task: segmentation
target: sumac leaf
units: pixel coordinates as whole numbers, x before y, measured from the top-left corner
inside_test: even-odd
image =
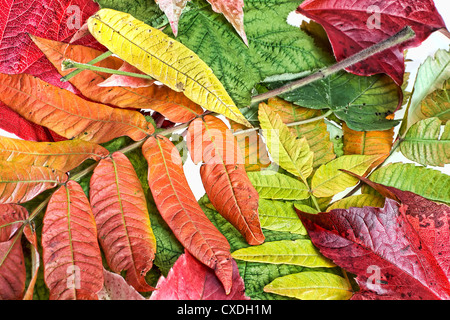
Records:
[[[243,159],[234,136],[222,120],[208,115],[201,119],[194,120],[189,127],[187,142],[194,163],[197,159],[205,161],[200,168],[200,174],[206,193],[216,210],[240,232],[251,245],[261,244],[265,240],[261,228],[258,213],[258,204],[259,196],[248,177],[243,164]]]
[[[58,189],[51,197],[43,220],[42,239],[44,274],[44,280],[50,291],[50,300],[97,300],[97,293],[103,288],[103,270],[101,254],[97,239],[97,230],[90,204],[80,185],[74,181],[70,181]]]
[[[0,161],[4,161],[17,162],[23,165],[28,165],[48,167],[64,172],[70,171],[75,168],[85,160],[90,159],[99,160],[109,154],[108,150],[97,144],[80,140],[76,140],[55,142],[40,142],[28,141],[4,137],[0,137]]]
[[[207,268],[196,259],[187,251],[178,258],[173,267],[169,272],[167,277],[161,277],[156,285],[157,290],[151,294],[150,300],[250,300],[245,294],[244,280],[240,277],[236,262],[233,260],[232,290],[228,293],[226,293],[211,270]]]
[[[0,203],[25,203],[44,191],[52,188],[65,181],[67,177],[65,173],[52,169],[44,167],[23,165],[19,163],[15,163],[4,161],[0,161]]]
[[[110,268],[117,273],[126,270],[126,280],[138,291],[149,291],[154,289],[146,283],[145,276],[152,267],[156,249],[156,241],[151,226],[144,192],[132,164],[123,153],[115,152],[111,157],[101,160],[95,169],[90,181],[90,201],[98,230],[98,236]]]
[[[89,29],[92,35],[112,52],[116,54],[129,63],[177,92],[182,92],[194,102],[211,111],[220,113],[231,119],[244,125],[251,126],[234,103],[223,86],[206,63],[201,60],[195,53],[177,41],[170,38],[161,31],[150,26],[128,14],[109,9],[102,9],[88,20]],[[138,40],[140,45],[135,45]]]
[[[148,173],[148,180],[149,186],[159,212],[174,234],[180,242],[190,253],[204,264],[214,270],[227,293],[231,292],[233,270],[229,244],[227,240],[216,228],[203,212],[191,190],[185,177],[180,156],[175,146],[165,136],[150,137],[144,144],[142,150],[149,166]]]
[[[24,220],[28,218],[28,212],[24,207],[14,204],[6,204],[0,205],[0,300],[15,300],[22,299],[25,290],[26,274],[25,264],[23,252],[21,244],[21,232],[19,235],[18,230],[23,226]]]
[[[132,88],[120,86],[109,87],[105,85],[105,81],[112,81],[108,74],[89,70],[84,70],[82,76],[76,76],[70,79],[70,82],[86,97],[94,101],[101,103],[115,106],[120,108],[141,109],[151,109],[159,112],[169,119],[175,122],[187,122],[203,112],[202,108],[187,98],[183,93],[175,91],[165,86],[155,85],[149,86],[142,88]],[[99,56],[102,52],[92,48],[79,45],[70,45],[65,43],[34,37],[34,41],[58,70],[62,76],[69,74],[71,70],[62,70],[61,64],[64,59],[68,59],[82,63],[86,63]],[[121,69],[124,64],[122,60],[114,57],[110,57],[97,63],[96,66],[113,69]],[[146,80],[147,79],[133,78],[132,79]],[[135,70],[125,70],[133,72]]]

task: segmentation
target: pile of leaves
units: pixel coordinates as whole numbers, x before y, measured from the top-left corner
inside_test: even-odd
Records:
[[[0,26],[0,128],[15,134],[19,139],[0,137],[0,299],[186,299],[450,299],[450,176],[434,168],[450,164],[449,84],[450,74],[450,50],[441,50],[420,65],[412,93],[406,92],[404,50],[419,45],[433,32],[446,27],[432,0],[347,1],[309,0],[190,0],[73,0],[24,2],[0,0],[3,9]],[[411,37],[327,75],[328,68],[378,44],[394,39],[407,26],[414,32]],[[184,172],[186,162],[197,164],[206,195],[196,200]],[[313,19],[299,28],[286,24],[287,16],[294,11]],[[282,89],[300,80],[322,74],[317,80],[291,90]],[[413,163],[389,163],[387,158],[399,151]],[[381,26],[369,28],[369,22],[376,18]],[[395,117],[404,108],[404,118]]]

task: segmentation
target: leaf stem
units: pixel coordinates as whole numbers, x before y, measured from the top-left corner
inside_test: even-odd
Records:
[[[411,39],[415,36],[415,32],[408,26],[395,35],[379,43],[373,45],[329,67],[323,68],[312,74],[306,77],[288,84],[279,88],[257,95],[252,98],[252,103],[257,103],[268,99],[294,90],[312,83],[318,80],[323,79],[331,75],[347,68],[372,56],[385,50],[398,45]]]
[[[330,110],[324,114],[320,116],[304,120],[302,120],[290,123],[289,123],[284,124],[288,127],[297,126],[314,122],[318,121],[327,117],[331,115],[333,112],[334,111]],[[253,128],[244,130],[240,130],[233,133],[233,135],[239,135],[244,134],[255,131],[260,129],[262,128],[256,127]]]
[[[153,78],[148,75],[124,71],[113,69],[95,66],[92,65],[88,63],[87,64],[83,63],[76,62],[68,59],[62,61],[62,69],[63,71],[69,69],[76,68],[78,69],[74,71],[79,71],[88,70],[106,73],[119,75],[128,76],[139,78],[149,79],[153,80]],[[67,82],[67,75],[65,78]]]
[[[95,58],[87,63],[88,65],[92,65],[105,59],[113,54],[111,51],[108,51],[104,53]],[[83,71],[85,69],[78,69],[71,72],[65,76],[60,79],[61,82],[66,82],[70,80],[70,79]]]

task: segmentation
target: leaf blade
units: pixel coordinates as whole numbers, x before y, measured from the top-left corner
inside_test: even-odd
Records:
[[[146,283],[145,276],[152,267],[156,249],[156,240],[151,227],[144,192],[132,165],[124,154],[115,151],[110,158],[102,159],[95,169],[90,181],[90,201],[98,230],[98,237],[106,257],[109,266],[115,272],[127,271],[127,282],[133,286],[137,291],[150,291],[154,289]]]
[[[226,292],[230,292],[232,281],[232,269],[229,250],[229,245],[226,238],[222,235],[206,217],[197,202],[186,180],[182,167],[182,162],[177,149],[168,139],[162,136],[149,138],[142,147],[143,153],[149,164],[148,177],[149,186],[156,203],[158,210],[177,238],[192,255],[214,270],[224,287]]]
[[[93,214],[87,198],[79,184],[74,181],[70,181],[53,194],[47,207],[43,222],[42,239],[44,270],[45,281],[50,290],[50,299],[97,299],[97,293],[103,288],[103,269],[100,250],[97,240],[97,231]]]

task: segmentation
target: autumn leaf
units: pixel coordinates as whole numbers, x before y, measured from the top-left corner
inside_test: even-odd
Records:
[[[213,270],[225,288],[226,293],[231,292],[232,280],[232,266],[227,239],[222,235],[206,217],[197,202],[188,184],[183,171],[182,162],[177,149],[168,139],[162,136],[148,138],[142,147],[142,152],[148,163],[148,182],[157,207],[161,215],[177,238],[191,254]]]
[[[99,160],[103,157],[107,156],[109,153],[105,148],[97,144],[81,140],[69,140],[57,142],[36,142],[16,139],[4,137],[0,137],[0,161],[7,161],[19,163],[23,165],[49,167],[64,172],[74,169],[84,161],[88,159]]]
[[[418,69],[413,92],[408,103],[407,110],[400,129],[400,134],[404,135],[412,125],[418,121],[427,118],[422,112],[421,103],[430,94],[439,89],[443,88],[443,84],[450,78],[450,51],[441,49],[432,56],[428,57]]]
[[[380,42],[397,33],[405,26],[410,26],[414,31],[416,35],[414,39],[405,43],[384,51],[362,62],[355,64],[347,69],[353,73],[366,76],[381,73],[386,73],[399,85],[403,84],[405,67],[403,50],[420,45],[431,33],[441,28],[445,28],[445,23],[435,7],[433,0],[424,0],[419,3],[413,0],[392,0],[374,3],[365,1],[356,2],[352,1],[306,0],[298,7],[297,12],[302,14],[322,25],[326,31],[331,42],[336,59],[340,61],[376,43]]]
[[[26,274],[23,251],[20,240],[21,236],[19,229],[23,226],[25,221],[28,217],[28,212],[24,207],[14,204],[2,204],[0,207],[0,300],[18,300],[22,299],[25,290]]]
[[[55,187],[60,183],[64,183],[67,179],[67,175],[63,172],[46,167],[22,165],[21,163],[16,163],[5,161],[0,161],[0,203],[23,203],[32,199],[44,191]]]
[[[98,86],[103,87],[125,87],[136,88],[149,87],[155,82],[153,79],[143,78],[114,74],[112,74],[105,80],[98,84]],[[120,71],[132,73],[145,74],[139,70],[126,62],[123,62],[122,66],[117,70]]]
[[[103,287],[97,294],[99,300],[145,300],[145,298],[137,292],[135,288],[129,285],[122,276],[113,272],[103,269],[103,273],[104,283]]]
[[[389,155],[393,144],[394,132],[393,128],[388,130],[380,131],[355,131],[351,129],[344,123],[342,127],[343,129],[343,149],[345,155],[353,155],[357,154],[364,155],[380,155],[381,157],[371,165],[370,169],[376,167],[384,161]]]
[[[441,88],[434,91],[427,96],[421,103],[421,111],[424,116],[428,118],[437,117],[445,123],[447,123],[450,118],[450,75],[449,79],[445,81]]]
[[[51,85],[37,78],[26,74],[14,75],[6,75],[0,74],[0,86],[1,100],[12,109],[20,114],[25,118],[37,124],[50,128],[55,132],[69,139],[77,138],[98,143],[106,142],[116,137],[127,135],[136,140],[140,140],[153,132],[154,128],[146,121],[144,116],[136,111],[113,108],[106,105],[90,102],[70,92]],[[69,121],[74,124],[70,126],[65,125]]]
[[[151,109],[161,113],[174,122],[187,122],[203,112],[202,108],[185,97],[182,93],[178,93],[165,86],[154,85],[149,87],[137,88],[130,88],[118,85],[114,83],[114,87],[107,87],[109,81],[110,85],[118,76],[112,78],[107,74],[95,71],[85,70],[82,75],[71,78],[70,81],[84,96],[94,101],[126,109]],[[33,40],[57,69],[61,76],[65,76],[70,73],[70,70],[62,70],[62,62],[66,59],[68,59],[82,63],[86,63],[99,56],[102,52],[95,49],[79,45],[71,45],[64,43],[40,38],[36,37],[32,37]],[[114,57],[109,57],[95,64],[97,66],[117,70],[124,70],[124,61]],[[124,79],[127,81],[135,86],[137,80],[132,80]],[[129,68],[125,63],[125,71],[135,72]],[[142,80],[148,81],[148,79],[132,78]],[[120,76],[122,80],[126,76]]]
[[[180,256],[166,277],[161,277],[156,286],[156,290],[149,299],[152,300],[250,300],[245,294],[245,288],[244,283],[240,275],[235,261],[233,259],[232,292],[226,293],[214,274],[210,269],[206,267],[196,259],[187,251]]]
[[[309,191],[305,184],[295,178],[273,171],[264,171],[262,172],[251,172],[247,173],[250,180],[257,191],[260,198],[264,199],[281,200],[301,200],[309,198]]]
[[[168,19],[173,33],[176,37],[178,33],[178,25],[179,19],[186,5],[186,3],[190,0],[155,0],[161,10],[164,12]]]
[[[341,199],[335,202],[328,207],[326,211],[330,211],[336,209],[348,209],[352,207],[358,207],[360,208],[368,206],[371,207],[378,207],[382,208],[385,202],[383,197],[377,195],[367,194],[359,194],[361,195],[356,195]]]
[[[212,7],[215,12],[222,13],[228,21],[232,24],[234,28],[242,39],[244,43],[248,46],[248,42],[246,34],[244,28],[244,14],[243,10],[244,4],[244,0],[208,0]]]
[[[91,34],[101,43],[124,60],[177,92],[181,92],[194,102],[208,110],[220,113],[237,122],[250,126],[210,68],[192,51],[180,43],[171,39],[166,35],[128,14],[109,9],[102,9],[89,19],[88,24]],[[140,29],[154,36],[148,38],[142,38],[139,47],[132,40]],[[135,28],[128,29],[130,22]],[[124,43],[130,48],[127,50]],[[112,28],[118,22],[117,26]]]
[[[314,244],[324,255],[343,268],[357,275],[356,279],[361,289],[352,299],[448,299],[450,295],[450,284],[448,278],[448,269],[449,257],[448,246],[440,243],[449,238],[448,223],[449,207],[443,204],[438,204],[416,195],[394,190],[388,189],[400,198],[401,204],[387,197],[384,208],[367,207],[363,208],[336,209],[329,212],[313,215],[297,211]],[[436,216],[435,223],[426,223],[432,216]],[[437,244],[434,239],[439,239]]]
[[[255,131],[238,132],[245,130],[245,126],[234,121],[230,121],[230,126],[235,136],[236,141],[240,149],[242,155],[244,159],[244,164],[246,172],[255,171],[259,171],[264,168],[268,167],[271,163],[271,160],[268,154],[267,148],[265,143],[262,137]]]
[[[146,283],[145,276],[152,267],[156,249],[156,240],[150,225],[145,195],[135,171],[131,163],[125,155],[119,152],[115,152],[108,158],[102,159],[95,169],[90,181],[90,201],[98,230],[98,237],[106,257],[109,266],[115,272],[126,271],[126,280],[138,291],[150,291],[154,289]]]
[[[45,282],[50,290],[50,299],[65,300],[75,299],[86,300],[97,300],[97,293],[103,288],[103,268],[100,250],[97,240],[97,229],[89,202],[80,185],[74,181],[70,181],[65,185],[61,186],[52,196],[46,210],[43,221],[42,236],[43,259]]]
[[[262,229],[283,232],[288,232],[294,234],[305,235],[307,234],[305,229],[295,212],[293,203],[288,201],[278,201],[274,200],[260,199],[259,202],[259,212]]]
[[[96,12],[99,8],[98,4],[93,1],[87,0],[63,0],[56,2],[48,0],[40,1],[39,5],[32,3],[26,4],[11,0],[3,0],[1,5],[4,10],[1,14],[0,34],[2,35],[0,39],[0,73],[11,74],[28,73],[50,82],[54,85],[62,85],[59,81],[58,73],[45,58],[37,46],[35,46],[27,34],[32,34],[41,37],[61,41],[69,41],[73,34],[77,31],[76,24],[81,24],[91,15]]]
[[[232,257],[239,260],[251,261],[264,263],[281,264],[290,264],[308,267],[334,267],[335,265],[330,261],[322,256],[318,250],[313,245],[309,239],[301,239],[293,241],[285,240],[268,242],[260,245],[237,250],[232,253]]]
[[[344,169],[363,175],[368,170],[375,161],[379,159],[379,156],[349,155],[346,156],[342,156],[320,167],[315,173],[312,179],[311,184],[312,194],[318,197],[329,197],[357,184],[358,180],[339,170]]]
[[[334,159],[336,156],[333,149],[333,145],[330,140],[330,135],[327,129],[327,125],[323,119],[295,126],[290,125],[290,130],[299,138],[305,137],[311,150],[314,154],[313,167],[316,168]],[[322,116],[322,111],[300,107],[291,103],[278,98],[272,98],[267,100],[267,106],[272,110],[278,114],[285,124],[291,124],[296,122],[318,117]]]
[[[370,176],[370,180],[374,182],[399,189],[405,191],[410,191],[430,200],[450,204],[450,177],[446,174],[440,171],[430,168],[419,166],[413,163],[392,163],[375,170]],[[373,194],[371,191],[363,186],[363,192]]]
[[[306,180],[311,174],[313,170],[312,164],[314,155],[309,146],[305,137],[298,139],[283,122],[280,116],[269,108],[264,102],[259,105],[259,120],[270,153],[275,162],[279,164],[283,169],[300,178],[306,185]]]
[[[29,121],[14,111],[1,101],[0,102],[0,127],[4,130],[13,134],[22,139],[26,139],[29,141],[55,141],[54,137],[48,129],[41,126],[35,124]]]
[[[346,300],[350,298],[352,294],[350,285],[344,278],[331,273],[319,272],[315,272],[311,271],[292,274],[277,278],[268,285],[264,287],[264,291],[267,292],[275,293],[303,300]]]

